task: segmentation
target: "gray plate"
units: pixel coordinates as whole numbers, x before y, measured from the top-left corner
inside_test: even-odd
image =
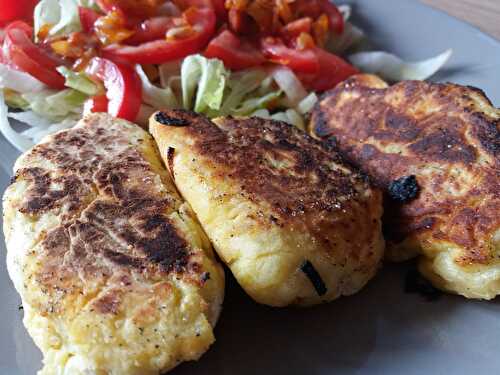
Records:
[[[217,342],[199,362],[181,365],[174,373],[179,374],[363,374],[500,374],[500,304],[496,302],[469,301],[455,296],[444,296],[436,301],[430,302],[418,295],[404,293],[404,281],[408,265],[386,267],[372,283],[358,295],[311,309],[273,309],[256,305],[246,297],[233,280],[229,279],[225,307],[216,331]],[[454,49],[454,55],[447,69],[434,79],[481,87],[498,107],[500,103],[500,44],[472,27],[413,1],[407,0],[378,1],[374,0],[355,0],[355,22],[363,27],[376,45],[408,59],[417,59],[434,55],[450,47]],[[22,326],[22,311],[18,311],[20,301],[13,288],[2,260],[0,264],[0,375],[34,374],[41,365],[41,357]],[[7,185],[13,162],[18,153],[0,138],[0,191]],[[0,251],[6,252],[2,242]]]

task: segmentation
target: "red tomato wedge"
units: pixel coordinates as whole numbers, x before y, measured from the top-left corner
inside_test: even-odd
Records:
[[[158,40],[145,43],[135,46],[114,45],[103,49],[103,56],[112,60],[124,60],[132,63],[145,64],[159,64],[182,58],[194,53],[198,52],[206,46],[213,35],[215,31],[216,22],[215,11],[211,8],[206,7],[202,8],[192,7],[183,13],[184,18],[191,27],[193,32],[188,36],[181,38],[169,40]]]
[[[338,84],[351,76],[360,73],[357,69],[341,58],[333,54],[327,52],[319,48],[315,48],[314,51],[318,58],[319,64],[319,72],[315,75],[299,75],[299,77],[306,87],[310,90],[321,92],[333,88]]]
[[[57,67],[63,64],[62,61],[56,58],[40,47],[34,44],[31,39],[32,35],[32,28],[25,23],[20,21],[12,22],[5,30],[4,49],[5,56],[3,57],[20,70],[26,72],[52,88],[57,89],[61,89],[65,88],[65,78],[56,71]]]
[[[38,1],[39,0],[0,0],[0,27],[6,26],[9,22],[17,20],[27,20],[32,19],[33,11]]]
[[[241,40],[229,30],[225,30],[211,41],[204,54],[208,58],[217,58],[223,61],[225,66],[234,70],[239,70],[257,66],[262,64],[266,61],[264,57],[257,48],[247,41]]]
[[[317,74],[320,68],[317,55],[312,49],[299,50],[287,47],[280,38],[266,37],[261,42],[261,49],[265,57],[269,59],[272,62],[287,66],[296,72],[311,74]]]
[[[94,25],[98,18],[101,17],[101,14],[89,8],[82,7],[78,7],[79,16],[82,27],[83,32],[87,33],[91,33],[94,29]]]
[[[102,95],[98,96],[95,96],[85,101],[83,113],[86,114],[98,112],[107,112],[108,110],[109,101],[107,97],[108,96]]]
[[[86,70],[88,74],[97,78],[103,81],[106,91],[106,96],[108,100],[107,112],[116,117],[122,118],[131,121],[135,120],[140,109],[142,98],[142,85],[139,77],[131,65],[114,62],[103,58],[95,57],[91,61]]]

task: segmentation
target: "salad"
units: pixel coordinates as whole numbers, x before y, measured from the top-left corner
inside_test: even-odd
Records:
[[[377,51],[360,52],[346,56],[364,37],[363,32],[350,22],[351,7],[337,6],[326,0],[20,0],[0,0],[0,130],[9,142],[22,151],[27,150],[46,135],[75,125],[83,113],[104,112],[141,124],[146,124],[149,117],[155,110],[167,108],[186,108],[212,117],[225,116],[256,116],[281,120],[304,129],[307,117],[317,100],[317,95],[360,71],[378,73],[388,80],[425,79],[436,72],[450,57],[451,51],[418,63],[406,63],[389,53]]]

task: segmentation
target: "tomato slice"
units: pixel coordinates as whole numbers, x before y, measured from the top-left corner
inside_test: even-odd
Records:
[[[135,46],[112,45],[103,50],[103,56],[113,60],[124,60],[132,63],[145,64],[159,64],[185,57],[188,55],[198,52],[205,47],[215,31],[216,21],[215,13],[213,8],[203,7],[205,8],[190,7],[183,15],[188,24],[192,27],[193,33],[183,38],[168,40],[158,40],[145,43]]]
[[[130,121],[134,121],[138,115],[142,99],[142,87],[140,79],[131,65],[115,62],[102,58],[94,57],[87,68],[87,73],[103,81],[106,91],[106,96],[109,101],[107,108],[107,112],[116,117],[122,118]]]
[[[65,86],[65,78],[56,71],[56,67],[62,65],[62,61],[58,60],[40,47],[34,44],[31,39],[32,33],[32,28],[25,23],[20,21],[16,21],[8,26],[5,30],[4,51],[5,55],[4,58],[21,70],[31,75],[51,87],[57,89],[63,89]]]
[[[6,25],[10,22],[16,20],[28,20],[32,18],[34,8],[39,0],[0,0],[0,28]]]
[[[206,50],[204,55],[209,58],[217,58],[223,61],[225,66],[234,70],[239,70],[260,65],[264,63],[265,59],[258,49],[249,42],[240,39],[229,30],[225,30],[211,41]]]
[[[299,74],[299,77],[305,86],[310,90],[321,92],[335,87],[339,83],[353,75],[360,72],[353,66],[341,58],[320,48],[315,48],[314,51],[318,58],[319,64],[319,72],[315,75]]]
[[[94,29],[94,25],[98,18],[101,17],[101,14],[89,8],[82,7],[78,7],[79,16],[82,27],[83,32],[87,33],[91,33]]]
[[[261,49],[265,57],[271,61],[278,64],[287,66],[296,72],[311,74],[315,74],[320,70],[317,54],[311,49],[299,50],[287,47],[280,38],[267,37],[262,39],[261,44]]]
[[[125,42],[132,45],[137,45],[151,41],[161,39],[165,39],[166,33],[171,28],[175,27],[175,18],[167,16],[163,16],[159,17],[154,17],[146,20],[140,23],[137,27],[134,34],[129,38]]]
[[[83,113],[86,114],[100,112],[107,112],[108,110],[109,101],[106,95],[98,95],[100,96],[95,96],[90,98],[85,101]]]

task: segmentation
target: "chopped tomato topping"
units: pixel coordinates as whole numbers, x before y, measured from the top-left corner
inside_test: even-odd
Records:
[[[121,42],[131,37],[135,32],[126,28],[126,21],[125,16],[119,9],[114,9],[104,16],[96,20],[94,27],[96,34],[103,45],[107,45]]]
[[[168,39],[150,41],[136,46],[117,45],[108,47],[103,50],[103,55],[109,58],[128,61],[133,63],[146,64],[159,64],[182,58],[191,54],[198,52],[206,46],[215,31],[216,20],[214,10],[210,8],[192,7],[183,12],[183,18],[185,22],[190,28],[189,30],[183,29],[183,33],[174,34]]]

